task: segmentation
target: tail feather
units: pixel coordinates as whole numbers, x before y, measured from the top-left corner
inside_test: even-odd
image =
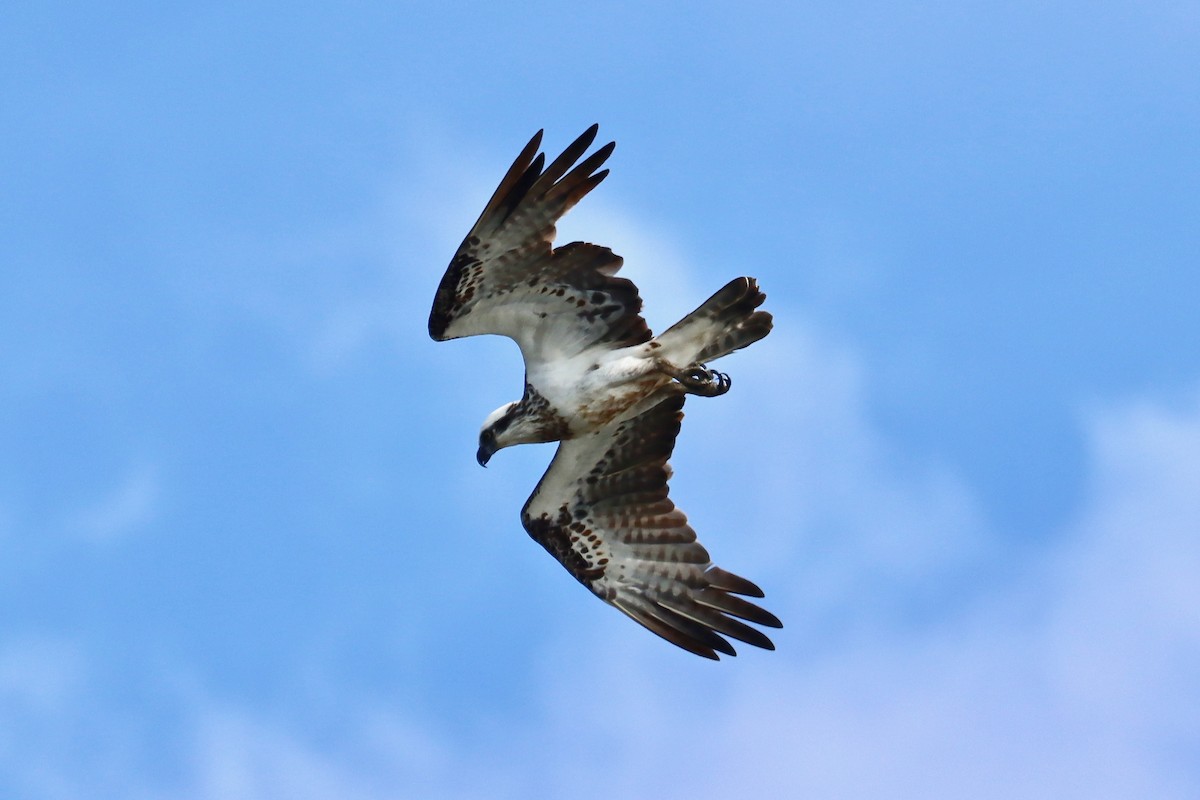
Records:
[[[706,363],[745,347],[765,337],[772,329],[772,317],[768,312],[756,310],[766,299],[754,278],[742,277],[731,281],[695,310],[657,337],[656,341],[662,346],[664,356],[681,365],[693,363]]]

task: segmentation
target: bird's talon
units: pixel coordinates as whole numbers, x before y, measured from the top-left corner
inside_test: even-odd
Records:
[[[727,392],[731,385],[731,380],[727,374],[701,366],[694,366],[676,373],[675,377],[688,392],[703,396],[718,396]]]

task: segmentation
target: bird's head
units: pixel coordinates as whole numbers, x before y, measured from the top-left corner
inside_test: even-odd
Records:
[[[479,464],[485,467],[492,456],[498,450],[521,441],[519,434],[520,420],[514,412],[518,404],[517,402],[510,402],[491,412],[485,420],[480,431],[477,458]]]

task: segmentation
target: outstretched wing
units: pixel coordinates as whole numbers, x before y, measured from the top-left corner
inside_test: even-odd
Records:
[[[668,497],[669,458],[681,425],[684,394],[672,391],[656,396],[619,421],[594,434],[562,442],[548,470],[521,513],[525,530],[591,591],[661,637],[693,653],[717,660],[717,653],[736,654],[724,635],[765,649],[775,649],[769,638],[740,620],[771,627],[782,627],[775,615],[736,595],[764,596],[754,583],[715,567],[684,516]]]
[[[557,220],[605,178],[609,170],[597,171],[616,146],[611,142],[575,165],[594,140],[599,126],[593,125],[545,169],[545,154],[538,152],[543,132],[539,131],[516,159],[453,258],[437,290],[429,321],[430,336],[437,341],[487,333],[506,335],[517,341],[527,362],[573,355],[597,343],[611,343],[613,347],[644,343],[652,336],[640,313],[642,302],[632,281],[614,277],[623,260],[606,247],[577,241],[551,250]]]

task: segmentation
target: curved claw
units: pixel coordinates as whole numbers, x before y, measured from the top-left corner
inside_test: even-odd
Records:
[[[680,382],[689,393],[705,396],[718,396],[727,392],[731,385],[731,380],[727,374],[713,370],[708,369],[702,365],[694,365],[674,376]]]

